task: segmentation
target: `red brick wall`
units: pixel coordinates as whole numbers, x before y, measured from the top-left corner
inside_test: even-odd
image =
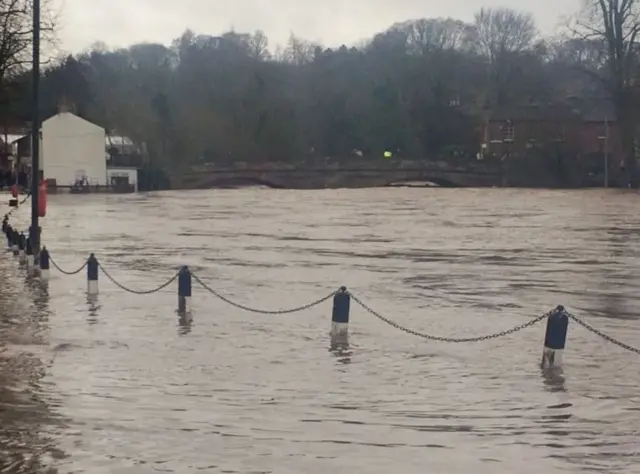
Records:
[[[507,143],[491,143],[492,140],[504,140],[505,136],[504,126],[505,122],[489,122],[486,129],[484,138],[488,144],[488,151],[500,155],[506,153],[510,150],[512,153],[523,154],[529,150],[529,144],[536,143],[543,145],[552,143],[563,136],[565,145],[572,147],[580,140],[579,135],[579,130],[580,124],[569,122],[564,123],[560,122],[552,122],[524,121],[522,122],[514,122],[514,141],[510,145]]]
[[[598,138],[605,135],[605,124],[600,122],[514,122],[514,142],[510,145],[506,143],[491,143],[492,140],[503,140],[505,136],[503,129],[505,122],[489,122],[485,127],[483,142],[488,144],[488,152],[501,156],[508,153],[525,154],[528,150],[527,145],[530,139],[535,139],[542,143],[552,142],[560,134],[564,134],[564,144],[567,149],[574,150],[582,155],[604,153],[604,140]],[[609,125],[608,151],[613,163],[619,163],[623,157],[617,125],[614,123]]]
[[[581,152],[587,154],[604,153],[604,140],[599,138],[605,135],[605,124],[597,122],[588,122],[582,124],[579,138],[581,145]],[[614,123],[609,125],[609,136],[607,146],[607,150],[611,158],[610,162],[618,164],[622,161],[624,156],[621,144],[618,126]]]

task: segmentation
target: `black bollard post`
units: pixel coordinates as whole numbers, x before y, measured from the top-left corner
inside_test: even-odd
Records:
[[[19,236],[18,246],[19,252],[19,262],[21,263],[25,263],[26,261],[26,238],[24,234],[25,233],[20,233]]]
[[[191,309],[192,283],[192,276],[188,266],[183,266],[180,271],[178,277],[178,313],[188,313]]]
[[[99,291],[98,282],[99,265],[98,261],[92,252],[87,260],[87,291],[88,295],[97,295]]]
[[[50,276],[50,258],[48,250],[43,246],[39,255],[40,278],[44,281],[49,280]]]
[[[26,250],[25,249],[26,255],[26,259],[27,267],[29,271],[33,271],[35,264],[35,262],[33,250],[32,245],[31,238],[30,236],[26,238],[26,246],[25,244]]]
[[[19,243],[20,239],[19,234],[15,229],[12,229],[12,243],[13,255],[18,257],[19,253]]]
[[[6,245],[6,247],[8,251],[12,250],[12,236],[13,230],[10,224],[7,224],[4,230]]]
[[[569,321],[568,316],[563,306],[558,306],[548,317],[547,322],[541,368],[546,369],[561,368],[562,364],[562,356],[565,348]]]
[[[348,331],[350,306],[350,296],[346,287],[343,286],[334,296],[333,300],[331,336],[347,335]]]
[[[38,254],[38,248],[36,248],[35,241],[36,234],[33,230],[32,224],[29,228],[29,235],[31,239],[32,243],[32,247],[34,254]],[[42,228],[38,226],[38,235],[40,240],[39,240],[41,243],[42,233]],[[36,260],[36,264],[38,263]]]

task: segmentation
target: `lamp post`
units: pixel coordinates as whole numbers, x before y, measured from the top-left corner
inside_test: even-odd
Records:
[[[604,141],[604,187],[607,188],[609,187],[609,158],[608,153],[609,131],[609,125],[608,118],[605,118],[604,127],[604,135],[597,138]]]
[[[31,157],[32,172],[31,183],[31,202],[32,206],[31,217],[30,240],[34,255],[38,255],[40,248],[40,239],[39,216],[38,212],[40,172],[39,156],[40,152],[40,113],[39,115],[40,100],[40,0],[33,0],[33,27],[32,64],[32,104]]]
[[[604,177],[605,183],[604,181],[605,188],[609,188],[609,158],[608,153],[609,131],[609,126],[608,119],[605,119],[605,128],[604,151],[604,164],[605,170]]]

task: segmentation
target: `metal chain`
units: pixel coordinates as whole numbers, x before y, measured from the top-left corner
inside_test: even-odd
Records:
[[[146,295],[158,292],[169,286],[172,283],[178,278],[179,272],[178,272],[166,282],[155,288],[150,290],[135,290],[127,287],[123,285],[113,278],[107,270],[99,263],[99,268],[110,281],[118,287],[123,290],[130,293],[138,295]]]
[[[331,292],[330,294],[312,302],[295,308],[280,310],[263,310],[249,307],[232,301],[226,297],[214,290],[203,281],[196,275],[192,273],[194,280],[213,295],[223,301],[237,308],[250,312],[261,314],[277,315],[288,314],[302,311],[318,305],[330,299],[336,294],[338,290]]]
[[[65,275],[75,275],[79,273],[86,268],[87,264],[87,261],[84,262],[81,267],[74,271],[66,271],[59,266],[51,256],[49,258],[50,262],[57,270]]]
[[[637,354],[640,354],[640,349],[631,346],[618,340],[617,340],[610,336],[597,329],[570,313],[566,313],[568,317],[589,331],[618,346],[624,349]]]
[[[7,212],[4,217],[7,218],[14,212],[23,204],[30,198],[31,194],[29,192],[25,197],[18,205]]]
[[[389,325],[406,333],[428,340],[452,343],[479,342],[498,338],[510,335],[521,330],[531,327],[549,317],[555,310],[550,311],[527,322],[514,327],[510,329],[501,331],[497,333],[482,336],[463,338],[445,337],[429,335],[403,326],[383,316],[368,306],[349,291],[350,297],[363,308],[377,318]]]

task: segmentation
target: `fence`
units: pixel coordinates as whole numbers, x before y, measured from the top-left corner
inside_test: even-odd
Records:
[[[486,335],[465,338],[435,336],[406,327],[384,316],[369,306],[344,286],[312,302],[289,309],[271,310],[250,307],[232,300],[214,289],[186,266],[179,269],[171,278],[152,289],[142,290],[131,288],[117,281],[92,252],[78,269],[69,271],[60,267],[46,247],[42,248],[38,256],[34,254],[29,237],[13,228],[9,222],[11,210],[3,219],[2,227],[8,252],[12,252],[22,265],[26,266],[31,275],[46,284],[50,278],[51,266],[63,275],[77,275],[86,269],[87,291],[88,295],[97,295],[99,291],[99,275],[102,274],[117,287],[126,292],[138,295],[148,295],[161,291],[177,281],[177,310],[182,317],[191,317],[192,282],[196,283],[207,292],[222,301],[240,310],[262,314],[288,314],[307,310],[330,300],[333,302],[330,334],[335,341],[347,341],[352,301],[377,319],[403,332],[426,340],[447,343],[473,343],[505,337],[531,327],[546,320],[546,328],[541,365],[542,369],[556,369],[562,367],[562,357],[566,344],[569,321],[573,321],[584,328],[613,344],[633,353],[640,354],[640,349],[633,347],[606,334],[571,313],[561,306],[509,329]]]

